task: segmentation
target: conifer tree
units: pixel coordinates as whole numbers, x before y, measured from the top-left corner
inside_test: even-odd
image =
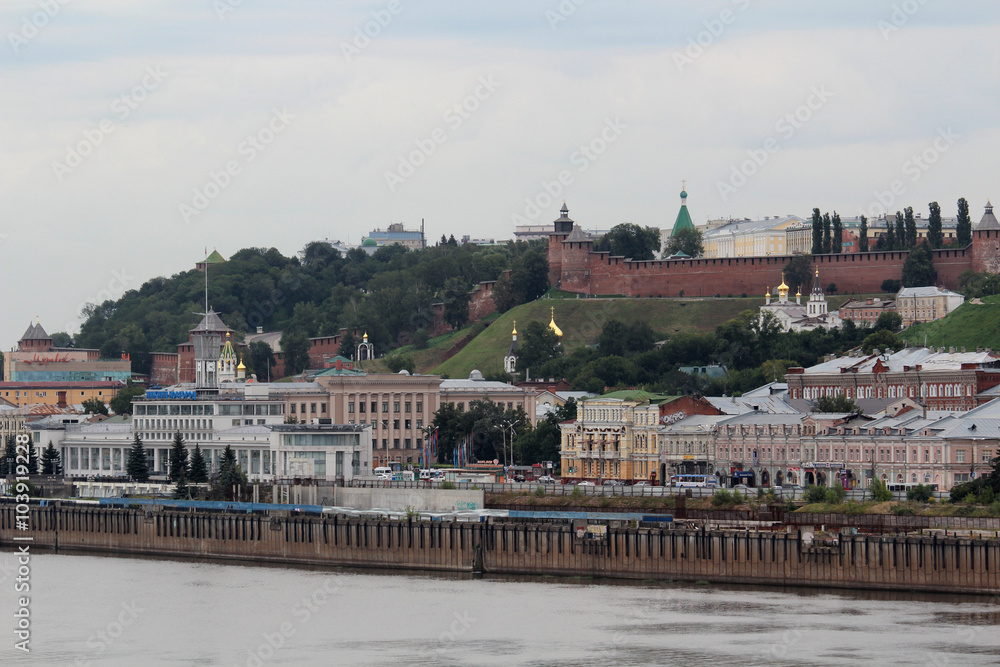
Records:
[[[28,457],[28,474],[38,474],[39,468],[39,459],[38,452],[34,444],[33,440],[29,440]]]
[[[904,210],[904,218],[906,242],[906,248],[909,249],[915,248],[917,244],[917,231],[913,212],[913,208],[908,206]]]
[[[178,430],[175,434],[169,456],[169,474],[171,481],[176,482],[186,478],[188,474],[188,453],[185,447],[183,437]]]
[[[208,475],[206,462],[200,447],[197,443],[190,457],[189,475],[187,476],[192,483],[204,483],[208,481]]]
[[[822,219],[819,208],[814,208],[812,214],[812,247],[811,254],[815,255],[822,254],[823,250],[823,240]]]
[[[827,254],[831,253],[831,246],[832,242],[831,231],[831,218],[828,212],[823,214],[823,252]]]
[[[868,225],[866,216],[860,216],[859,237],[859,248],[860,252],[869,252],[868,235]]]
[[[906,234],[903,215],[900,211],[896,211],[895,228],[896,236],[895,243],[896,250],[903,250],[907,249],[906,238]]]
[[[959,247],[964,247],[970,244],[972,239],[971,235],[972,229],[968,203],[965,198],[960,198],[957,203],[958,208],[956,234],[956,241]]]
[[[131,479],[138,482],[147,482],[149,479],[149,465],[147,455],[137,432],[134,437],[133,444],[129,451],[126,466],[126,472]]]
[[[47,447],[43,450],[42,457],[42,466],[41,473],[44,475],[58,475],[62,473],[62,470],[59,451],[50,442]]]
[[[843,245],[842,228],[841,218],[835,210],[832,219],[832,237],[831,252],[835,254],[842,252]]]
[[[217,481],[218,486],[227,498],[233,498],[233,487],[241,484],[245,481],[243,475],[238,465],[235,453],[228,444],[224,449],[220,465],[220,469]]]
[[[895,234],[893,222],[887,215],[886,217],[886,222],[887,230],[884,239],[885,244],[884,249],[888,251],[891,251],[895,249]]]
[[[940,205],[936,202],[931,202],[929,205],[930,214],[928,220],[928,230],[927,234],[929,244],[932,249],[940,248],[943,244],[943,238]]]

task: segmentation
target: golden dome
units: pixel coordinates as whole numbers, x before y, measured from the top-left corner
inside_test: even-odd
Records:
[[[240,362],[236,369],[239,371],[245,371],[246,369],[245,364],[244,366],[242,355],[240,357]]]
[[[517,335],[516,324],[516,320],[513,321],[513,326],[512,335],[515,336]]]
[[[784,280],[784,276],[782,273],[782,281],[780,285],[778,287],[779,292],[782,291],[786,292],[789,290],[789,286],[785,284]]]
[[[562,330],[557,326],[554,320],[554,307],[550,307],[550,312],[551,316],[550,321],[548,327],[557,337],[562,338],[563,334]]]

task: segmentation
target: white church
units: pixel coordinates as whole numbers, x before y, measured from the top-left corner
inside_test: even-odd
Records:
[[[783,331],[810,331],[821,327],[829,329],[842,327],[843,321],[836,312],[829,312],[826,298],[821,286],[817,268],[815,275],[813,288],[805,305],[801,303],[801,292],[796,293],[794,302],[789,301],[789,288],[782,279],[781,284],[773,290],[766,290],[765,303],[760,309],[762,319],[767,312],[773,313]],[[777,300],[771,301],[776,294]]]

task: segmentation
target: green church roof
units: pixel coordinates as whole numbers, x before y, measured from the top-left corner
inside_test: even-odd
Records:
[[[226,262],[225,258],[216,250],[212,250],[214,251],[204,260],[200,263],[208,263],[206,264]]]
[[[681,206],[671,233],[671,236],[676,236],[679,231],[687,229],[693,230],[694,226],[688,211],[686,204],[687,192],[682,190],[681,195]]]

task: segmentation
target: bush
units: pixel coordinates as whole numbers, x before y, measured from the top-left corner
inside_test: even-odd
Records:
[[[887,488],[887,484],[883,480],[875,479],[869,490],[872,500],[879,502],[891,501],[893,498],[892,492]]]
[[[826,502],[827,490],[825,487],[813,485],[809,485],[806,490],[804,496],[805,501],[810,504]]]
[[[892,513],[898,516],[909,515],[913,515],[917,512],[915,510],[912,506],[901,504],[892,507]]]
[[[577,484],[574,488],[571,494],[573,498],[579,499],[584,497],[584,492]]]
[[[535,490],[534,495],[539,498],[545,497],[546,493],[545,487],[541,485],[538,485]]]
[[[929,499],[933,497],[933,490],[931,486],[922,484],[907,490],[907,500],[922,503],[926,503]]]
[[[719,489],[714,492],[711,502],[714,507],[731,506],[740,503],[742,499],[738,492],[731,492],[725,489]]]
[[[898,293],[901,288],[901,280],[887,279],[881,283],[881,291],[884,293]]]
[[[841,485],[826,489],[826,502],[830,504],[839,504],[843,502],[846,496],[846,491]]]
[[[425,349],[427,348],[430,336],[427,330],[422,328],[413,333],[411,340],[411,343],[415,349]]]
[[[454,482],[448,481],[442,481],[438,486],[439,489],[446,490],[453,490],[457,488]]]
[[[826,288],[826,290],[825,290],[827,294],[836,294],[838,290],[837,285],[834,283],[830,283]]]
[[[992,516],[996,517],[1000,517],[1000,500],[993,502],[989,507],[987,511]]]
[[[992,488],[986,485],[980,492],[977,497],[980,504],[987,505],[991,505],[996,500],[996,496]]]
[[[976,506],[969,504],[958,507],[955,513],[958,516],[971,516],[975,512]]]

